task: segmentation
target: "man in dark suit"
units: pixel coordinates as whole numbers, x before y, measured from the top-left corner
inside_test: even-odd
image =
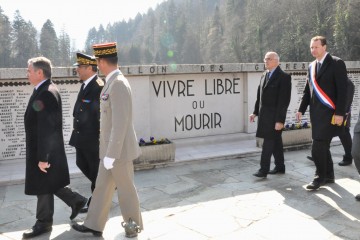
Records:
[[[359,113],[358,120],[354,128],[353,140],[352,144],[353,142],[352,154],[354,161],[354,163],[359,174],[360,174],[360,111]],[[360,194],[357,194],[354,198],[358,201],[360,201]]]
[[[258,123],[256,137],[264,138],[260,164],[260,169],[255,173],[253,175],[260,178],[266,178],[268,173],[270,174],[285,173],[283,146],[281,134],[283,129],[287,111],[290,102],[291,94],[291,77],[288,73],[283,72],[279,65],[279,57],[277,53],[273,52],[268,52],[265,56],[264,61],[266,70],[261,77],[257,92],[257,98],[253,114],[249,115],[250,122],[254,122],[257,115],[258,117]],[[270,171],[270,163],[272,154],[274,155],[275,163],[275,168]]]
[[[78,76],[83,82],[76,101],[73,112],[74,121],[73,122],[73,129],[69,144],[76,148],[76,164],[82,172],[91,182],[91,193],[95,188],[95,184],[99,166],[99,145],[100,111],[100,93],[104,85],[103,80],[97,76],[97,65],[95,57],[90,56],[82,53],[77,53],[77,64],[76,62]],[[82,213],[87,212],[92,197],[90,197],[87,204],[80,212]]]
[[[330,55],[326,50],[326,38],[322,36],[317,36],[311,39],[310,46],[311,54],[317,59],[310,64],[308,72],[308,78],[298,112],[296,114],[296,119],[300,121],[309,104],[310,107],[310,116],[312,128],[312,136],[313,140],[312,149],[312,157],[316,166],[315,176],[313,180],[306,188],[310,190],[314,190],[327,183],[333,183],[335,179],[333,167],[333,162],[331,157],[330,148],[331,139],[335,136],[343,134],[344,130],[343,121],[346,114],[347,90],[347,72],[345,64],[340,58]]]
[[[72,213],[69,219],[74,219],[87,202],[86,198],[66,187],[70,183],[68,165],[64,147],[62,123],[62,108],[60,95],[58,90],[51,80],[51,62],[47,58],[41,57],[29,59],[28,63],[27,76],[31,84],[35,86],[34,92],[29,101],[25,114],[24,119],[26,138],[26,164],[25,187],[25,195],[37,195],[36,223],[32,228],[23,233],[23,238],[31,238],[52,230],[54,207],[54,194],[72,208]]]

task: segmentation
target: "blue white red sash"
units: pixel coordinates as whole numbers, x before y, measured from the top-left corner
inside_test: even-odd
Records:
[[[322,103],[326,106],[334,110],[335,110],[335,105],[328,95],[321,89],[317,82],[315,77],[316,69],[316,61],[315,61],[311,63],[309,67],[310,74],[309,79],[311,84],[313,88],[313,91],[320,101]]]

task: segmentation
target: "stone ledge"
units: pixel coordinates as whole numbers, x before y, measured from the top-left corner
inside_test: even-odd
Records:
[[[155,145],[141,146],[142,153],[139,158],[135,159],[134,162],[134,166],[135,170],[151,169],[156,167],[159,166],[165,165],[169,163],[174,162],[175,158],[175,150],[176,148],[174,143],[170,143],[166,144],[159,144]]]

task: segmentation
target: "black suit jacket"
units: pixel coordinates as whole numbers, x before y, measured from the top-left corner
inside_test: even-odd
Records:
[[[64,148],[62,120],[62,108],[60,95],[57,88],[50,80],[46,80],[30,98],[25,114],[24,119],[26,139],[26,164],[25,187],[25,194],[34,195],[53,193],[70,183],[68,166]],[[38,161],[49,162],[51,165],[47,173],[42,172],[38,167]]]
[[[265,86],[264,85],[265,78],[266,76],[266,72],[264,72],[260,80],[257,92],[257,99],[255,105],[254,111],[253,113],[258,116],[258,125],[257,129],[256,136],[262,138],[274,139],[277,134],[281,134],[281,131],[275,131],[275,123],[278,122],[284,123],[286,118],[287,109],[289,105],[291,96],[291,76],[285,72],[278,66],[274,71]]]
[[[77,148],[99,148],[100,108],[100,94],[104,84],[103,80],[96,75],[87,85],[83,92],[79,92],[76,102],[74,106],[73,115],[74,119],[73,122],[73,129],[69,144]]]
[[[345,116],[346,112],[347,92],[347,72],[345,64],[340,58],[328,54],[325,58],[319,73],[316,77],[317,82],[321,89],[328,95],[337,108],[334,110],[324,105],[312,90],[311,84],[309,83],[310,69],[308,71],[307,83],[304,90],[302,100],[299,107],[299,112],[304,114],[309,104],[310,107],[310,116],[312,128],[312,138],[316,140],[328,140],[335,136],[342,134],[344,130],[343,127],[339,127],[331,124],[332,115],[338,115]]]

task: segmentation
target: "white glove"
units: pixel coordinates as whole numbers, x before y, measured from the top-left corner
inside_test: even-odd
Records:
[[[116,159],[112,158],[104,157],[103,161],[104,163],[104,167],[108,170],[112,169],[113,168],[113,164],[115,160]]]

